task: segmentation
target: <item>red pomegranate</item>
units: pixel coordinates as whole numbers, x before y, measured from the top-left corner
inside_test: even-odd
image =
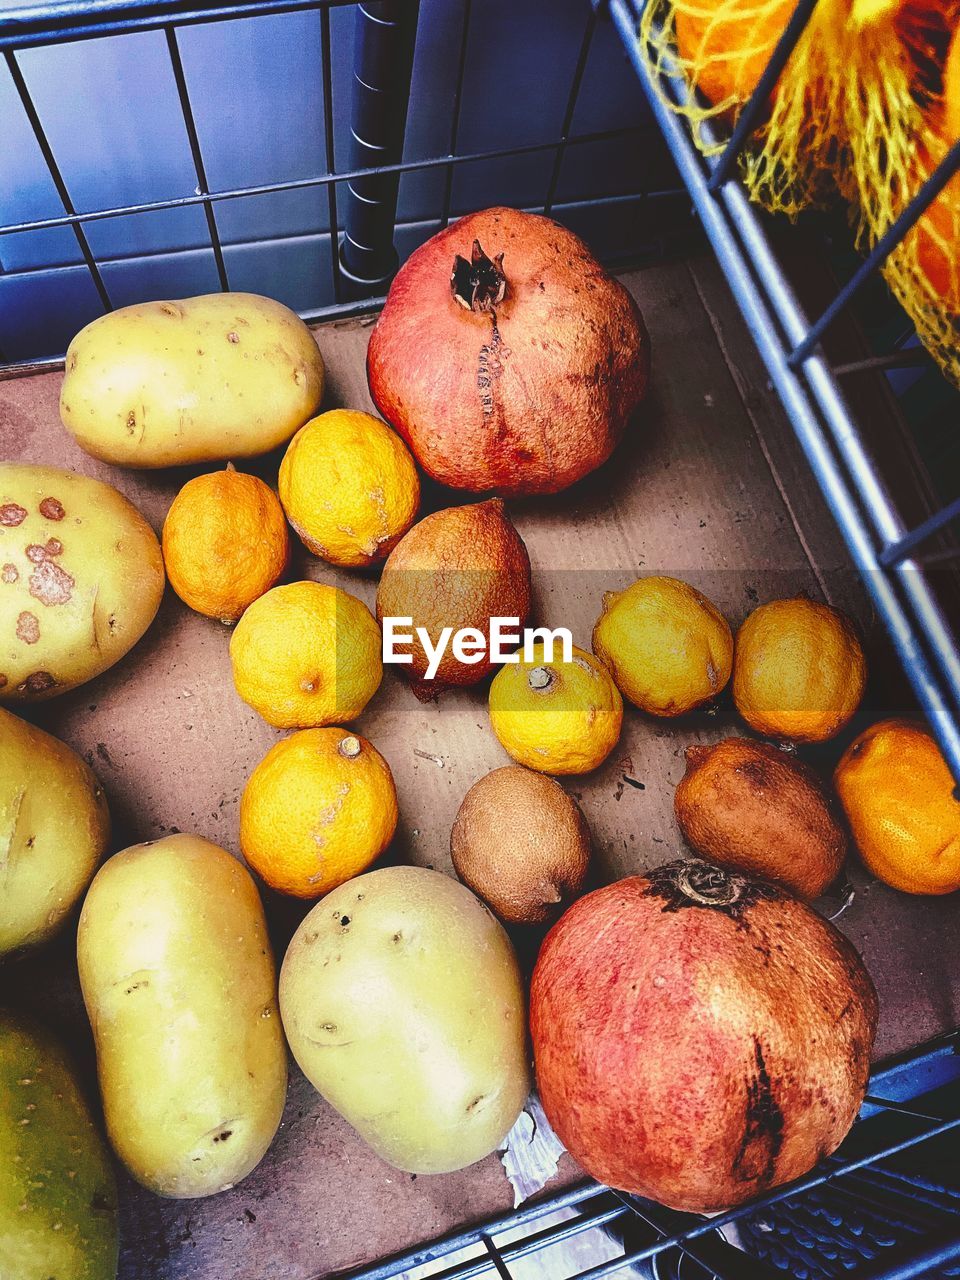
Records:
[[[369,342],[367,368],[371,394],[382,415],[399,431],[427,472],[445,485],[475,492],[494,490],[502,494],[557,493],[607,460],[646,391],[651,347],[640,312],[626,289],[602,268],[579,238],[550,219],[507,208],[495,208],[466,217],[433,237],[411,255],[396,277]]]
[[[839,1145],[855,1118],[865,1092],[878,1012],[875,990],[858,954],[838,930],[784,890],[690,859],[604,887],[577,901],[548,934],[537,961],[531,989],[531,1027],[540,1097],[549,1120],[573,1156],[599,1181],[684,1211],[721,1211],[804,1174]]]

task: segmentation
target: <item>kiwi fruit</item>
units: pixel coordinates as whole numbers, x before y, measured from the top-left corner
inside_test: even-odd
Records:
[[[495,769],[475,782],[462,801],[451,832],[451,856],[458,875],[505,923],[539,925],[554,920],[581,891],[590,859],[590,833],[580,808],[559,783],[548,777],[516,765]]]
[[[761,876],[785,886],[805,900],[817,898],[838,876],[847,851],[847,836],[824,785],[814,771],[788,753],[772,745],[743,738],[728,738],[714,745],[693,745],[686,750],[687,769],[675,792],[675,814],[682,833],[693,850],[721,866]]]

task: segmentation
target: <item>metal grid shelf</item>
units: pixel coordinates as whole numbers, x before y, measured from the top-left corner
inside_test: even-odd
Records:
[[[610,0],[608,7],[707,234],[809,462],[907,674],[960,787],[960,650],[956,622],[948,619],[932,588],[927,567],[915,552],[960,516],[960,495],[918,526],[909,529],[870,458],[862,433],[840,387],[844,372],[830,366],[820,341],[960,167],[960,142],[956,143],[913,201],[813,323],[800,306],[761,222],[737,176],[737,162],[790,55],[820,0],[800,0],[725,148],[711,157],[702,156],[678,110],[688,103],[692,92],[678,68],[667,65],[659,76],[637,33],[643,0]],[[707,125],[700,125],[705,143],[717,143]]]
[[[901,1056],[875,1070],[859,1120],[840,1150],[805,1177],[739,1208],[708,1219],[677,1213],[589,1182],[468,1231],[454,1234],[350,1275],[352,1280],[390,1280],[431,1264],[428,1280],[468,1280],[486,1274],[512,1280],[511,1266],[534,1254],[543,1254],[541,1274],[578,1280],[634,1275],[666,1280],[770,1280],[786,1275],[801,1280],[899,1280],[960,1274],[960,1171],[956,1159],[956,1135],[960,1127],[960,1032]],[[601,1227],[623,1245],[620,1255],[571,1276],[549,1252],[561,1243]]]

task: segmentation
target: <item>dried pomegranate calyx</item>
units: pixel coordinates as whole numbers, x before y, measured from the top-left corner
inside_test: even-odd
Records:
[[[491,311],[504,299],[507,283],[503,270],[503,252],[492,259],[484,252],[478,240],[474,240],[470,262],[458,254],[455,258],[451,278],[451,289],[454,300],[466,309],[475,312]]]

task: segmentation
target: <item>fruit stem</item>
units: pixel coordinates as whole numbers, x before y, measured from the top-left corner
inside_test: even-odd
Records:
[[[554,678],[553,673],[546,667],[541,666],[532,669],[529,673],[528,678],[528,683],[530,688],[536,691],[544,691],[552,685]]]
[[[491,259],[485,254],[478,240],[474,240],[470,262],[458,254],[455,258],[451,275],[451,289],[454,300],[464,308],[473,312],[492,312],[505,296],[507,283],[503,270],[503,253]]]
[[[343,738],[338,744],[338,750],[340,754],[349,759],[357,758],[361,751],[361,743],[357,737],[352,735]]]

